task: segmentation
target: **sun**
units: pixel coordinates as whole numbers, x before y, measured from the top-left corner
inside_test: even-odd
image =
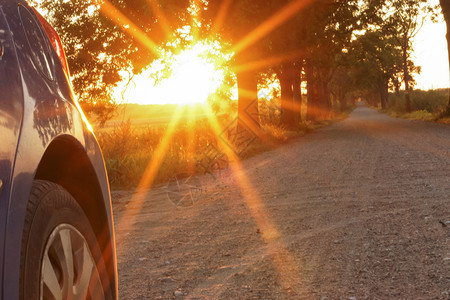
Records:
[[[224,82],[224,71],[218,67],[218,62],[210,59],[211,55],[206,58],[206,54],[212,50],[207,44],[199,43],[175,55],[170,55],[164,59],[160,59],[152,63],[149,68],[140,74],[135,76],[128,86],[124,87],[119,87],[118,91],[126,90],[124,94],[120,93],[120,97],[130,103],[147,104],[177,104],[181,105],[201,103],[206,103],[210,95],[214,94]],[[162,79],[156,80],[155,78],[157,73],[162,74]]]
[[[175,58],[175,62],[172,66],[172,74],[166,81],[162,83],[167,92],[168,100],[176,102],[177,104],[196,103],[205,103],[210,95],[214,93],[220,86],[223,80],[223,72],[217,70],[214,64],[201,57],[203,48],[199,46],[181,53]]]

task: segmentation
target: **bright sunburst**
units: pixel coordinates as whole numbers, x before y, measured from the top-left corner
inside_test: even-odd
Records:
[[[125,88],[124,99],[128,102],[143,104],[182,104],[205,103],[210,95],[216,92],[222,84],[224,80],[224,71],[217,67],[218,62],[212,62],[206,59],[206,55],[212,51],[211,45],[199,43],[176,55],[170,54],[163,59],[157,60],[146,70],[142,73],[135,76],[127,88],[120,85],[116,92],[116,97],[122,97],[121,93]]]

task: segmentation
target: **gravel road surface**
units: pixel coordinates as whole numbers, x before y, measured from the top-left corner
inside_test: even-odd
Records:
[[[292,141],[285,145],[238,163],[233,163],[215,176],[205,175],[180,181],[176,189],[173,184],[143,192],[113,192],[117,247],[120,299],[450,299],[450,125],[394,119],[361,105],[346,120]]]

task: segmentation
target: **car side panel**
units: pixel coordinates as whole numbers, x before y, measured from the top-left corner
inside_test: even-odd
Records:
[[[0,260],[0,270],[3,270],[4,246],[4,235],[6,224],[10,193],[12,171],[14,166],[16,151],[20,130],[23,112],[23,96],[18,63],[10,29],[2,9],[0,6],[0,99],[0,130],[1,134],[0,151],[0,178],[1,182],[0,203],[0,234],[0,256],[3,260]],[[3,272],[0,272],[0,282],[3,282]]]
[[[21,0],[7,1],[4,9],[9,23],[14,19],[13,38],[19,64],[21,78],[17,81],[22,83],[23,97],[23,116],[22,128],[17,149],[17,158],[12,177],[11,192],[8,210],[4,253],[5,261],[3,268],[3,299],[14,299],[18,298],[19,282],[20,254],[23,226],[30,189],[40,162],[44,154],[52,142],[62,136],[70,136],[84,148],[96,173],[102,195],[104,209],[108,220],[108,229],[111,239],[114,243],[114,233],[112,225],[112,212],[109,194],[109,189],[102,155],[94,136],[84,121],[81,113],[78,109],[71,90],[58,58],[54,51],[50,51],[49,64],[53,71],[53,78],[46,77],[35,65],[21,23],[18,11],[18,2],[27,8],[27,3]],[[115,261],[115,249],[113,243],[110,250]]]
[[[45,148],[45,143],[51,139],[51,135],[59,130],[58,126],[55,121],[61,117],[49,115],[44,117],[45,112],[51,112],[46,101],[55,102],[55,98],[52,94],[49,82],[46,82],[34,65],[19,13],[18,1],[9,1],[2,7],[11,29],[15,48],[21,72],[18,82],[22,84],[24,112],[21,134],[17,151],[17,160],[14,166],[11,187],[11,192],[6,221],[3,275],[3,299],[18,299],[20,268],[20,254],[23,226],[30,190],[34,175],[34,171]]]

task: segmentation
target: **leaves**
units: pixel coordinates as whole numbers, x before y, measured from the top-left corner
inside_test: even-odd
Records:
[[[88,0],[43,0],[36,3],[45,14],[48,21],[52,24],[59,34],[64,46],[73,80],[74,90],[84,108],[102,117],[110,115],[111,107],[114,107],[115,103],[111,96],[112,89],[122,80],[121,71],[131,69],[137,74],[155,58],[154,53],[143,44],[141,40],[136,38],[136,32],[128,30],[129,26],[116,22],[101,11],[102,1]],[[161,22],[162,16],[171,16],[165,19],[170,24],[169,30],[178,28],[189,4],[189,0],[112,0],[108,2],[129,20],[151,40],[161,44],[167,37],[164,29],[158,21],[158,16]],[[102,110],[107,102],[111,103],[103,114]],[[98,103],[99,107],[95,108]]]

